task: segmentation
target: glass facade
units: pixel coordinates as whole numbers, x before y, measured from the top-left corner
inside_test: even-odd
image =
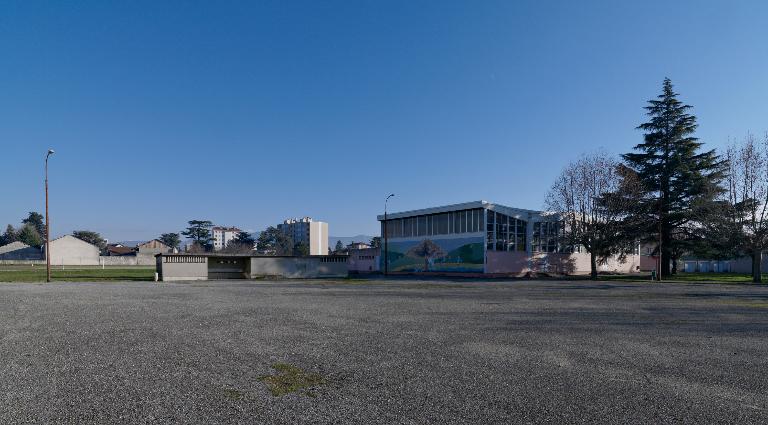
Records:
[[[561,222],[551,221],[545,221],[543,222],[537,222],[533,224],[532,247],[533,252],[562,253],[571,253],[581,251],[571,246],[565,245],[560,242],[564,240],[564,229]]]
[[[486,249],[489,251],[526,251],[527,222],[525,221],[490,210],[487,210],[486,240]]]

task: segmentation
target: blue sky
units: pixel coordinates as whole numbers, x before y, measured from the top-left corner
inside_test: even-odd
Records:
[[[308,215],[329,222],[331,235],[376,234],[376,214],[382,212],[384,196],[393,191],[392,211],[482,199],[524,208],[540,208],[553,178],[569,160],[600,147],[618,155],[640,142],[644,102],[659,93],[663,78],[668,76],[699,118],[699,137],[710,147],[720,147],[750,131],[761,134],[768,128],[768,3],[760,1],[591,2],[553,1],[277,1],[0,2],[0,182],[0,224],[16,223],[30,210],[44,210],[42,162],[48,146],[58,151],[50,162],[53,234],[90,228],[113,240],[149,238],[182,228],[187,220],[199,218],[256,231],[287,217]]]

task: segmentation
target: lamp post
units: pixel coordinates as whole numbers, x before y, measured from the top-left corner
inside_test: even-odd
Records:
[[[663,281],[662,280],[662,275],[663,253],[662,245],[663,237],[663,210],[664,212],[663,204],[664,194],[663,189],[660,193],[659,219],[659,251],[658,270],[657,277],[659,282]]]
[[[385,199],[384,222],[383,230],[384,236],[384,275],[388,275],[388,232],[387,228],[388,224],[387,219],[387,203],[390,198],[396,195],[392,193]]]
[[[49,212],[48,189],[48,160],[50,156],[54,153],[55,150],[49,149],[45,158],[45,211],[46,229],[45,242],[46,262],[47,282],[51,282],[50,254],[50,227]]]

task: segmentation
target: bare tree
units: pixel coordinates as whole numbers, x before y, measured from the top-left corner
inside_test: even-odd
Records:
[[[606,261],[612,255],[618,255],[623,258],[632,251],[638,236],[627,231],[628,225],[626,219],[641,191],[636,176],[616,159],[603,151],[592,154],[584,155],[578,160],[566,166],[551,188],[546,203],[546,208],[559,214],[563,222],[565,243],[572,246],[581,246],[590,256],[590,277],[597,280],[597,265]]]
[[[728,161],[728,175],[726,179],[727,190],[726,195],[732,216],[727,218],[732,220],[737,235],[740,251],[750,256],[752,260],[752,272],[753,282],[758,283],[762,282],[761,273],[762,252],[768,245],[768,134],[765,135],[762,141],[757,141],[753,134],[748,134],[741,143],[731,145],[726,152],[726,157]]]

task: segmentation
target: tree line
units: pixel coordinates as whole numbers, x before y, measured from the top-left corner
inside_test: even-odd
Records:
[[[768,244],[768,134],[761,141],[750,134],[741,141],[732,143],[723,154],[705,148],[695,135],[698,120],[690,111],[692,107],[680,101],[669,78],[663,81],[662,93],[645,106],[648,120],[637,127],[643,134],[643,142],[634,146],[633,151],[615,158],[602,151],[585,155],[565,167],[552,185],[545,202],[547,209],[558,214],[563,223],[562,237],[565,246],[579,246],[590,254],[591,278],[597,278],[597,265],[606,262],[610,256],[624,257],[634,251],[638,243],[655,244],[653,255],[660,256],[660,273],[664,276],[677,273],[679,259],[688,254],[710,259],[728,259],[745,256],[751,257],[753,282],[761,282],[761,254]]]

